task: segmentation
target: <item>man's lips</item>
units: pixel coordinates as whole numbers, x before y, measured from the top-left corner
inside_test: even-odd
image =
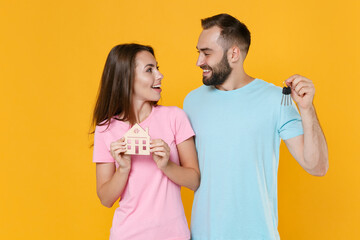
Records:
[[[209,76],[211,74],[211,70],[209,69],[203,69],[203,76]]]

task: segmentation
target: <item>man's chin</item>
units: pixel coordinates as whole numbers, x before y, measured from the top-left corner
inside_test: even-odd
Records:
[[[203,77],[203,84],[207,86],[212,86],[213,85],[211,79],[212,78],[207,77]]]

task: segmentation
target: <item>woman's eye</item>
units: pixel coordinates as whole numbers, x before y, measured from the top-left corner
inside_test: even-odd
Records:
[[[159,70],[159,66],[155,67],[158,69],[156,70]]]
[[[152,72],[152,68],[150,68],[146,70],[146,72],[150,72],[151,73]]]

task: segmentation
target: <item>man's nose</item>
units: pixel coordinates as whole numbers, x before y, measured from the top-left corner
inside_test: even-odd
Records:
[[[204,63],[204,57],[200,54],[197,60],[196,65],[197,66],[199,67],[203,65]]]

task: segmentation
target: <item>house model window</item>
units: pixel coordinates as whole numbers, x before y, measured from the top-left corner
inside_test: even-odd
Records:
[[[135,124],[124,136],[126,144],[127,144],[127,150],[124,154],[135,155],[150,155],[149,144],[150,146],[150,137],[148,133],[148,129],[147,127],[145,131],[140,125],[136,124]]]

